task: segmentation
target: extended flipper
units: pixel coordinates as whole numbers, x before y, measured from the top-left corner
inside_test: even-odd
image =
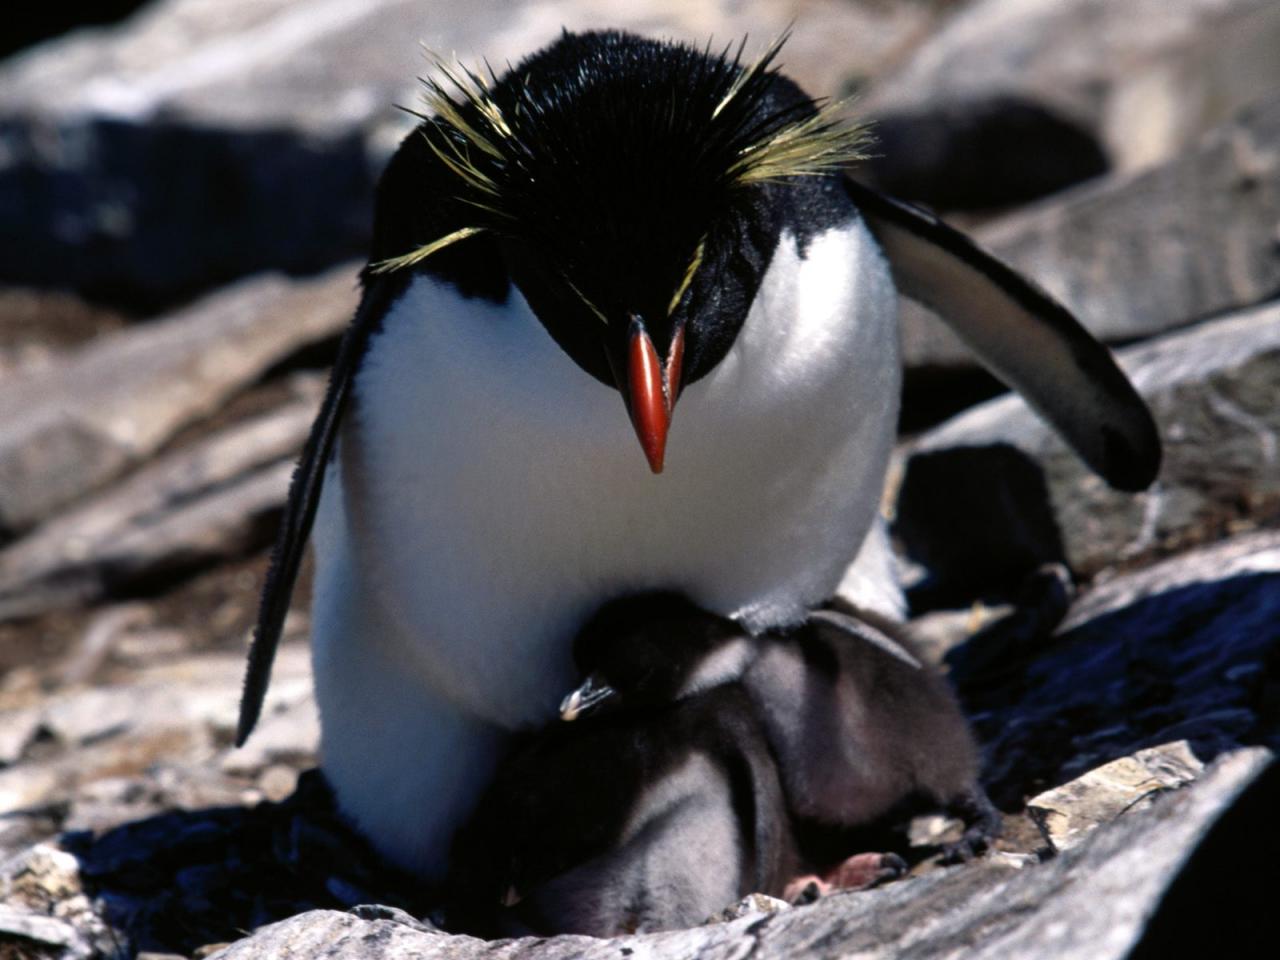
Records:
[[[1145,489],[1156,478],[1162,456],[1157,428],[1145,404],[1107,350],[1063,306],[1029,280],[976,246],[971,240],[924,211],[845,178],[848,192],[884,251],[901,292],[935,310],[996,375],[1023,395],[1029,404],[1054,427],[1089,466],[1115,488],[1130,491]]]
[[[262,596],[254,636],[248,657],[235,744],[241,747],[259,719],[283,625],[318,505],[325,473],[335,442],[348,395],[372,330],[403,286],[401,279],[370,277],[352,323],[343,336],[327,390],[291,481],[288,498]]]

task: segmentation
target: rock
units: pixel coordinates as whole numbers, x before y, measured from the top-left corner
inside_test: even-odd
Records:
[[[63,292],[0,287],[0,384],[16,376],[33,374],[53,367],[65,352],[88,341],[94,337],[118,329],[124,325],[126,318],[115,312],[88,304],[79,298]]]
[[[1176,591],[1207,583],[1245,579],[1256,576],[1267,577],[1280,571],[1280,530],[1263,530],[1238,536],[1224,542],[1171,558],[1146,568],[1106,578],[1078,598],[1061,624],[1060,632],[1069,632],[1099,619],[1121,613],[1127,609]]]
[[[86,960],[116,956],[119,943],[116,933],[96,915],[92,903],[84,894],[75,857],[53,847],[42,844],[0,862],[0,952],[9,957],[8,948],[16,948],[18,956],[25,956],[24,947],[34,956],[55,956],[63,960]]]
[[[270,541],[274,531],[273,523],[285,499],[295,463],[291,459],[250,474],[194,502],[143,520],[95,555],[63,570],[57,570],[28,592],[20,585],[5,583],[0,598],[0,620],[27,616],[99,599],[113,592],[124,594],[222,560],[243,556]]]
[[[79,936],[74,927],[57,919],[28,913],[0,904],[0,942],[14,938],[33,942],[46,947],[54,947],[64,951],[79,945]]]
[[[1280,286],[1280,98],[1270,96],[1218,128],[1196,146],[1155,170],[1110,177],[989,223],[974,232],[980,244],[1031,277],[1070,307],[1095,336],[1108,342],[1124,342],[1157,334],[1276,297]],[[969,367],[976,361],[950,330],[917,305],[905,303],[902,312],[904,362],[910,367]]]
[[[1195,780],[1203,770],[1203,764],[1191,751],[1185,740],[1138,751],[1134,756],[1117,759],[1092,770],[1070,782],[1040,794],[1027,802],[1028,810],[1057,850],[1064,850],[1076,846],[1097,827],[1152,802],[1157,795]]]
[[[1213,63],[1218,74],[1230,71],[1233,56],[1240,79],[1195,81],[1189,90],[1170,90],[1162,113],[1176,112],[1177,121],[1161,116],[1156,121],[1180,135],[1166,138],[1168,150],[1157,159],[1167,159],[1224,116],[1204,107],[1202,91],[1219,93],[1228,115],[1264,93],[1274,64],[1259,65],[1257,80],[1247,78],[1250,60],[1240,61],[1239,47],[1216,51],[1224,35],[1259,33],[1271,6],[1266,0],[1138,0],[1121,5],[1103,0],[978,0],[963,7],[908,57],[901,68],[879,80],[861,106],[866,112],[883,118],[949,112],[970,113],[977,121],[1000,116],[991,106],[1002,101],[1040,110],[1105,139],[1107,152],[1129,161],[1125,143],[1139,133],[1109,117],[1125,113],[1112,105],[1118,100],[1134,97],[1130,85],[1149,70],[1180,64]],[[1040,161],[1039,145],[1034,142],[1010,145],[1029,167]],[[988,127],[975,121],[967,130],[979,139]],[[1256,48],[1267,61],[1270,49],[1263,39]],[[950,150],[953,155],[975,146],[964,142]]]
[[[1169,741],[1186,740],[1201,761],[1255,742],[1280,749],[1280,732],[1274,722],[1280,699],[1274,671],[1280,662],[1280,531],[1267,531],[1187,552],[1142,571],[1121,575],[1081,597],[1056,636],[1016,650],[1002,646],[1003,658],[986,653],[981,632],[947,657],[952,677],[986,756],[984,782],[997,806],[1013,808],[1025,797],[1073,780],[1108,762]]]
[[[47,731],[58,751],[47,750],[40,760],[23,760],[0,772],[0,811],[34,809],[51,803],[62,806],[62,829],[101,829],[171,808],[240,802],[246,788],[269,766],[289,765],[296,769],[312,765],[317,738],[307,650],[295,643],[284,644],[275,670],[281,683],[263,729],[271,734],[242,757],[221,748],[231,741],[241,686],[244,662],[240,653],[192,655],[138,670],[132,682],[53,693],[39,709],[38,727]],[[236,759],[224,772],[219,765],[225,755]],[[310,723],[295,722],[309,713]]]
[[[1177,955],[1188,943],[1205,942],[1208,931],[1216,949],[1233,956],[1267,956],[1275,947],[1275,925],[1265,919],[1275,907],[1271,890],[1255,878],[1268,875],[1280,856],[1280,833],[1275,828],[1274,813],[1280,806],[1280,765],[1273,761],[1241,791],[1223,816],[1219,817],[1191,854],[1164,895],[1128,960],[1150,960]]]
[[[294,769],[312,759],[320,736],[318,712],[312,695],[309,677],[295,677],[290,681],[278,683],[273,679],[270,705],[254,735],[244,746],[227,752],[219,767],[227,773],[244,775],[276,769],[283,763]]]
[[[1280,302],[1223,318],[1122,351],[1118,359],[1152,409],[1164,441],[1164,461],[1157,483],[1147,492],[1133,496],[1109,490],[1018,397],[1005,397],[983,404],[922,435],[911,447],[899,496],[895,531],[912,557],[925,564],[936,579],[970,590],[1001,584],[1006,589],[1039,563],[1063,559],[1078,575],[1089,576],[1110,565],[1220,536],[1275,515],[1280,504],[1280,410],[1272,400],[1280,391]]]
[[[182,572],[196,563],[233,556],[263,545],[272,535],[261,520],[283,506],[291,467],[309,431],[325,378],[313,373],[294,382],[297,399],[260,416],[227,427],[195,445],[163,455],[100,494],[44,524],[0,552],[0,619],[36,614],[119,594],[138,581],[161,573]],[[268,495],[265,504],[259,500],[259,491]]]
[[[483,56],[496,66],[517,61],[553,39],[562,28],[618,27],[705,43],[712,34],[722,43],[749,33],[758,44],[796,24],[785,58],[789,70],[818,94],[833,94],[849,72],[866,75],[919,34],[934,14],[918,4],[857,5],[828,0],[743,5],[722,0],[630,6],[587,0],[478,0],[463,6],[424,6],[415,0],[318,0],[304,5],[288,0],[163,0],[118,27],[86,31],[28,52],[0,68],[0,242],[0,280],[75,288],[108,299],[153,308],[264,268],[309,273],[363,252],[368,244],[375,175],[412,122],[393,105],[416,103],[416,77],[426,69],[419,43],[474,64]]]
[[[344,913],[316,910],[267,927],[215,954],[221,960],[235,960],[266,955],[324,955],[335,959],[368,957],[477,958],[518,950],[523,960],[553,960],[571,956],[586,959],[636,955],[654,959],[694,956],[711,960],[748,955],[762,959],[812,954],[938,958],[962,954],[971,957],[1033,956],[1050,960],[1086,955],[1101,960],[1124,957],[1141,930],[1141,926],[1187,854],[1239,792],[1268,763],[1264,751],[1244,751],[1221,760],[1199,783],[1096,831],[1091,841],[1038,867],[1017,870],[987,862],[969,868],[936,872],[869,891],[829,896],[810,906],[675,932],[601,940],[570,936],[492,944],[464,937],[443,937],[388,920],[366,920]]]
[[[782,899],[759,893],[755,893],[747,896],[728,907],[715,917],[710,918],[708,922],[726,922],[748,917],[759,917],[771,915],[791,908],[791,904]]]
[[[1193,149],[1152,171],[1112,178],[1075,192],[1055,202],[1006,217],[982,231],[982,241],[1076,309],[1090,327],[1106,340],[1128,340],[1257,303],[1280,290],[1280,100],[1269,96],[1217,128]]]
[[[1264,4],[1260,8],[1244,5],[1240,13],[1226,18],[1212,29],[1184,43],[1155,52],[1119,74],[1104,107],[1101,129],[1116,168],[1123,171],[1151,168],[1194,146],[1205,132],[1231,119],[1232,115],[1249,103],[1260,103],[1280,89],[1280,62],[1273,54],[1280,42],[1280,7]]]
[[[349,911],[352,915],[364,920],[389,920],[418,930],[425,933],[444,933],[440,929],[430,922],[417,919],[402,909],[376,904],[365,904],[352,907]]]
[[[315,280],[294,284],[277,277],[256,278],[211,296],[161,321],[98,339],[39,377],[18,377],[0,385],[0,410],[23,412],[0,421],[0,534],[22,532],[155,452],[181,427],[210,413],[276,363],[304,345],[338,334],[350,319],[355,305],[355,268],[349,265]]]
[[[24,765],[0,770],[0,813],[16,812],[41,806],[60,784],[55,773],[47,768],[26,766]]]
[[[27,747],[39,732],[41,712],[37,707],[26,707],[10,710],[0,711],[0,768],[11,765],[20,759]]]

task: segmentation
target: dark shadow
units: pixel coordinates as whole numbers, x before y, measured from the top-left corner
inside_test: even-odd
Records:
[[[64,834],[61,845],[77,857],[86,893],[100,900],[106,920],[129,938],[129,955],[141,951],[190,955],[201,945],[238,940],[257,927],[313,909],[347,909],[360,902],[398,906],[419,915],[425,907],[405,897],[420,886],[385,865],[337,815],[328,786],[318,770],[304,772],[294,795],[280,803],[263,803],[251,808],[226,807],[172,812],[122,825],[95,838],[87,834]]]
[[[242,276],[266,270],[306,275],[368,252],[375,173],[362,137],[356,133],[322,136],[292,130],[204,128],[172,120],[141,124],[115,120],[37,122],[29,117],[0,121],[0,138],[11,158],[0,173],[0,282],[74,290],[87,298],[142,313],[163,309]]]
[[[1139,941],[1129,955],[1129,960],[1163,960],[1168,957],[1201,955],[1208,956],[1263,957],[1275,953],[1279,926],[1274,918],[1274,886],[1264,878],[1273,876],[1280,857],[1280,830],[1276,828],[1275,815],[1280,806],[1280,764],[1273,760],[1242,792],[1205,834],[1162,898]]]
[[[1251,573],[1220,580],[1190,583],[1137,601],[1086,623],[1049,642],[1030,644],[998,664],[972,653],[987,641],[981,632],[948,657],[953,680],[987,757],[985,781],[993,800],[1004,810],[1018,809],[1026,798],[1112,760],[1168,741],[1187,740],[1197,757],[1207,763],[1224,751],[1257,743],[1280,749],[1280,573]]]
[[[91,2],[24,3],[20,15],[7,16],[0,32],[0,58],[34,44],[60,35],[75,28],[92,25],[116,24],[147,4],[148,0],[91,0]]]
[[[1110,166],[1102,147],[1091,132],[1039,103],[1008,95],[946,101],[926,108],[874,117],[875,156],[859,168],[859,175],[895,196],[947,210],[978,210],[1022,204],[1105,173]]]
[[[908,461],[898,496],[893,533],[909,557],[928,571],[928,578],[908,593],[913,615],[940,607],[969,605],[974,599],[1008,598],[1016,594],[1028,574],[1047,563],[1065,562],[1065,554],[1042,469],[1028,455],[1010,444],[1000,443],[979,447],[961,447],[915,454]]]
[[[898,429],[899,434],[912,435],[925,431],[978,404],[1007,393],[1009,388],[979,365],[975,355],[972,365],[967,367],[943,367],[935,366],[909,367],[903,370],[902,404],[900,410]]]

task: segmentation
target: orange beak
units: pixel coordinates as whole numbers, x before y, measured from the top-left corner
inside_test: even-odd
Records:
[[[661,473],[664,465],[665,447],[673,409],[679,393],[683,359],[684,325],[677,326],[672,337],[666,361],[662,362],[642,322],[633,316],[630,329],[627,353],[627,407],[639,441],[653,473]]]

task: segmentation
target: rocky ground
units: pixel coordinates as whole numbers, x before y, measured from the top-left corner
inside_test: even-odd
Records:
[[[1280,153],[1280,8],[1266,0],[820,0],[611,4],[572,0],[427,5],[407,0],[156,0],[121,25],[69,35],[0,62],[0,657],[0,957],[594,956],[1143,957],[1197,932],[1263,936],[1259,869],[1278,852],[1276,748],[1280,746]],[[323,388],[323,370],[352,308],[373,179],[404,127],[389,104],[412,102],[418,37],[434,48],[512,59],[569,27],[610,24],[679,37],[771,36],[795,18],[786,67],[818,94],[861,94],[855,109],[878,120],[882,152],[860,174],[942,210],[1059,296],[1111,344],[1153,409],[1167,444],[1160,481],[1138,497],[1109,492],[1016,398],[1004,396],[924,310],[905,306],[906,427],[887,501],[910,584],[914,629],[955,682],[986,752],[986,784],[1005,816],[1006,835],[983,860],[943,869],[929,853],[947,823],[917,820],[905,879],[798,907],[755,899],[694,930],[607,941],[568,938],[488,944],[437,932],[411,883],[386,871],[338,821],[314,766],[317,729],[307,661],[307,584],[298,592],[263,723],[245,750],[230,749],[246,637],[289,472]]]

